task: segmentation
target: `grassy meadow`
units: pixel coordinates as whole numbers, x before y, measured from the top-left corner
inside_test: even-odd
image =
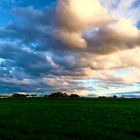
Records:
[[[88,99],[84,98],[70,99],[63,99],[41,98],[10,98],[6,99],[0,99],[0,140],[20,140],[24,139],[35,140],[140,140],[140,99]]]

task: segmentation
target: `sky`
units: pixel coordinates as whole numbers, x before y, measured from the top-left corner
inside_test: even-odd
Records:
[[[121,97],[140,97],[140,18],[139,14],[140,8],[140,0],[58,0],[0,0],[0,93],[13,93],[17,92],[24,93],[49,94],[49,93],[59,91],[93,97],[102,96],[112,96],[115,94]]]

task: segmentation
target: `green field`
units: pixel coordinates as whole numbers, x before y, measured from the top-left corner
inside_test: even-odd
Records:
[[[48,140],[80,140],[140,140],[140,99],[86,99],[82,98],[74,99],[62,99],[40,98],[29,98],[31,99],[23,98],[10,98],[8,99],[0,99],[0,140],[4,140],[8,139],[13,140],[19,139],[20,140],[24,139],[35,140],[43,140],[41,139]]]

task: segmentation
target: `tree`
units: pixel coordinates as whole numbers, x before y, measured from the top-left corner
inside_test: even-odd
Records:
[[[16,93],[17,94],[13,94],[12,97],[27,97],[29,95],[24,94],[20,94]]]
[[[77,94],[72,94],[68,97],[76,98],[81,97]]]
[[[53,93],[48,96],[49,97],[53,97],[62,98],[67,97],[69,96],[65,93],[59,92],[55,92],[57,93]]]
[[[113,98],[117,98],[116,94],[115,96],[114,94]]]

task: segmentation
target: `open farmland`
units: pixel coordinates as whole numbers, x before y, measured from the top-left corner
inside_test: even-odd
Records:
[[[7,99],[0,99],[0,139],[4,140],[7,139],[15,139],[13,140],[20,139],[27,139],[32,140],[30,139],[40,140],[44,139],[45,140],[70,140],[74,139],[83,140],[129,140],[140,140],[140,99],[86,99],[82,98],[74,99],[63,99],[41,98],[9,98]]]

